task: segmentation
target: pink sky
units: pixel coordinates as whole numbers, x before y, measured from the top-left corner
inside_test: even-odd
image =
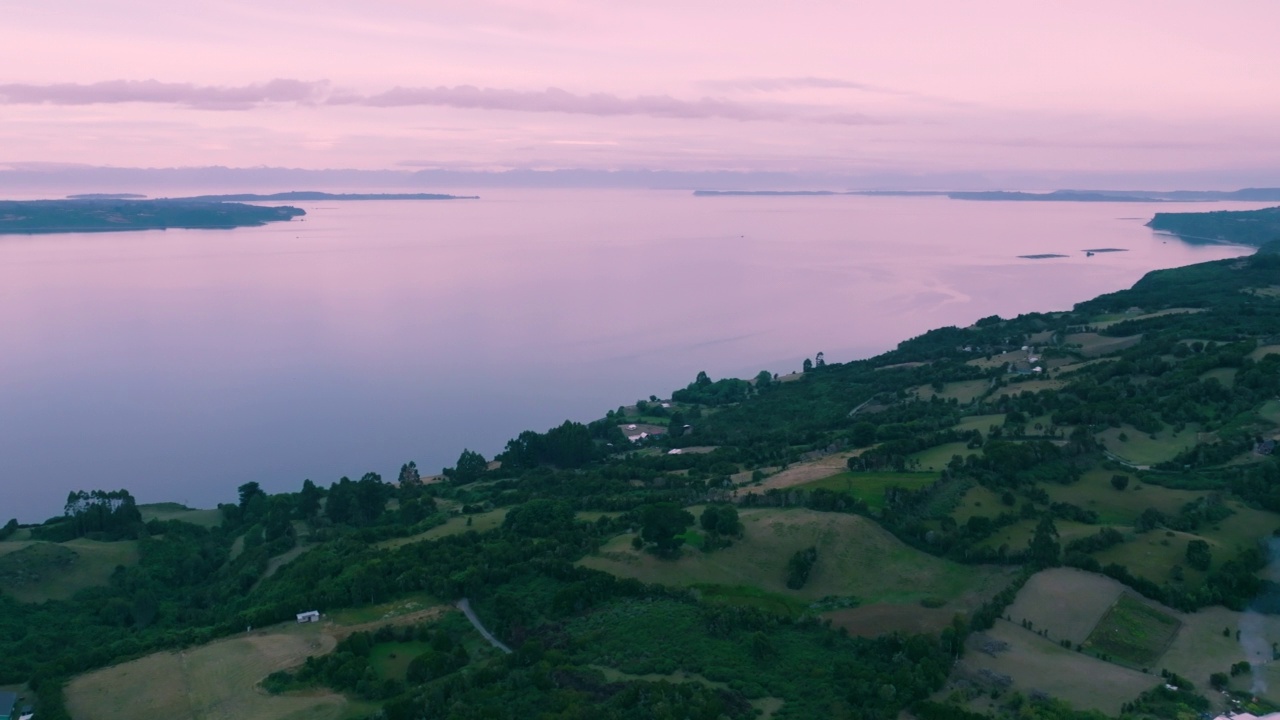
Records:
[[[43,0],[7,4],[0,30],[0,163],[69,162],[123,166],[281,166],[311,168],[554,168],[790,171],[856,173],[1028,172],[1047,175],[1081,173],[1259,171],[1280,170],[1280,2],[1247,0],[1212,6],[1203,2],[804,2],[524,2],[298,1],[190,3],[130,0],[101,3]]]

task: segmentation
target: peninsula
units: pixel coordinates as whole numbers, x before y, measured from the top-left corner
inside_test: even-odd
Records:
[[[1248,211],[1219,211],[1199,213],[1157,213],[1146,225],[1154,230],[1171,234],[1191,243],[1221,243],[1254,246],[1261,246],[1271,241],[1280,240],[1280,206]]]
[[[379,200],[444,200],[479,199],[479,196],[461,196],[445,194],[417,193],[330,193],[315,191],[292,191],[268,194],[256,194],[252,193],[234,194],[206,195],[181,198],[182,200],[208,202],[250,202],[283,201],[356,201]]]
[[[0,201],[0,234],[43,234],[81,232],[104,232],[175,228],[192,229],[223,229],[264,225],[269,222],[286,221],[305,214],[303,210],[293,207],[268,207],[244,204],[178,199],[137,200],[133,199],[68,199],[64,200]]]

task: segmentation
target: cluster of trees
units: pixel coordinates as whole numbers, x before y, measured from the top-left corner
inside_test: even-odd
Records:
[[[39,539],[57,542],[83,537],[109,541],[136,537],[142,526],[141,514],[132,495],[126,490],[108,491],[95,490],[91,491],[72,491],[68,496],[62,517],[54,518],[45,524],[33,530],[33,536]]]
[[[816,547],[811,547],[797,551],[788,561],[787,568],[786,586],[791,589],[796,590],[802,589],[808,581],[813,568],[817,561],[818,556]]]

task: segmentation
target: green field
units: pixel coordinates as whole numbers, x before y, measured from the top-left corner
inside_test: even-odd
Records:
[[[914,467],[919,471],[939,472],[945,468],[953,456],[958,455],[962,457],[979,454],[981,450],[969,449],[966,442],[952,442],[933,447],[908,456],[909,460],[915,463]]]
[[[1256,361],[1263,359],[1266,356],[1270,354],[1280,354],[1280,345],[1264,345],[1266,346],[1261,346],[1252,351],[1248,357]]]
[[[1121,596],[1102,619],[1084,643],[1086,649],[1140,668],[1152,668],[1171,644],[1181,625],[1178,619],[1151,606],[1126,593]]]
[[[1212,378],[1216,379],[1223,385],[1229,388],[1234,386],[1235,377],[1238,372],[1236,368],[1216,368],[1203,373],[1200,377],[1201,380]]]
[[[936,391],[929,385],[924,385],[914,388],[913,392],[922,400],[927,401],[935,397],[946,401],[955,400],[961,405],[967,405],[987,392],[991,384],[989,380],[982,379],[944,383],[941,393]]]
[[[1176,514],[1184,504],[1204,496],[1203,492],[1171,489],[1142,483],[1134,472],[1097,469],[1084,473],[1080,480],[1070,485],[1045,484],[1044,488],[1054,502],[1066,502],[1098,513],[1100,524],[1131,526],[1141,513],[1148,508],[1154,508],[1165,514]],[[1124,475],[1130,477],[1126,490],[1118,491],[1110,484],[1113,475]]]
[[[393,621],[408,616],[441,607],[441,601],[424,593],[418,593],[390,602],[356,608],[351,608],[335,611],[326,618],[339,625],[354,626]]]
[[[999,427],[1003,425],[1005,420],[1005,414],[992,414],[976,415],[964,417],[953,429],[959,432],[968,432],[974,430],[978,430],[982,434],[984,438],[989,435],[991,427],[995,426]]]
[[[1065,334],[1063,341],[1064,343],[1081,345],[1078,352],[1085,357],[1097,357],[1131,347],[1141,341],[1141,336],[1116,337],[1104,336],[1094,333]]]
[[[131,566],[138,562],[138,550],[136,541],[101,542],[84,539],[79,539],[61,543],[28,541],[0,543],[0,588],[20,601],[27,602],[67,599],[83,588],[106,585],[116,566]]]
[[[1270,422],[1271,424],[1280,426],[1280,400],[1269,400],[1262,405],[1257,412],[1258,416],[1265,421]]]
[[[1053,568],[1033,575],[1020,591],[1014,603],[1007,608],[1006,614],[1014,624],[1020,625],[1025,620],[1031,622],[1033,631],[1047,630],[1052,641],[1066,639],[1075,644],[1083,643],[1105,615],[1126,590],[1125,586],[1111,578],[1070,568]]]
[[[371,649],[370,658],[370,664],[381,679],[389,679],[404,680],[409,666],[413,659],[427,651],[431,645],[426,642],[387,642],[377,644]]]
[[[581,565],[644,581],[683,586],[721,586],[721,597],[744,597],[742,604],[759,605],[772,595],[811,603],[826,596],[854,596],[862,602],[916,603],[930,597],[968,605],[999,589],[1005,574],[997,568],[961,565],[929,556],[902,543],[873,522],[858,516],[797,509],[767,509],[740,510],[745,536],[730,547],[709,553],[687,548],[676,561],[661,560],[631,548],[632,535],[626,533],[606,543],[597,554],[583,559]],[[818,559],[808,583],[800,591],[786,588],[786,563],[795,552],[811,546],[818,548]],[[745,587],[763,592],[757,596]]]
[[[425,540],[432,540],[451,535],[460,534],[470,531],[482,533],[500,526],[505,518],[507,511],[506,507],[491,511],[470,515],[457,515],[449,518],[445,523],[413,536],[392,539],[377,544],[376,547],[389,548],[395,548],[408,544]]]
[[[1124,566],[1133,574],[1161,584],[1170,581],[1173,566],[1183,567],[1183,586],[1188,587],[1197,587],[1204,581],[1205,574],[1187,567],[1185,557],[1187,543],[1197,537],[1193,534],[1156,530],[1139,535],[1132,540],[1094,554],[1095,558],[1104,566],[1113,563]],[[1215,555],[1215,562],[1223,559]]]
[[[957,524],[965,524],[972,516],[979,516],[994,517],[1005,511],[1013,510],[1013,508],[1003,505],[1000,495],[983,486],[974,484],[965,494],[951,515],[956,520]]]
[[[1198,425],[1193,423],[1176,435],[1171,428],[1166,428],[1153,436],[1144,433],[1129,425],[1123,425],[1118,428],[1109,428],[1097,434],[1097,438],[1109,452],[1126,461],[1136,465],[1148,466],[1171,460],[1181,452],[1195,445],[1197,441]]]
[[[233,637],[179,652],[161,652],[72,679],[64,691],[69,712],[78,720],[202,720],[206,718],[235,718],[239,720],[337,720],[365,716],[376,709],[330,691],[312,690],[299,694],[269,695],[258,688],[258,683],[273,671],[298,666],[307,656],[331,652],[336,640],[323,632],[318,624],[293,625],[288,623],[266,631]]]
[[[138,505],[143,521],[147,522],[154,519],[163,521],[177,520],[209,528],[218,526],[222,521],[222,512],[217,509],[192,509],[178,503],[155,503]]]
[[[940,474],[932,472],[908,473],[884,472],[847,472],[806,483],[795,487],[808,490],[824,489],[842,493],[866,502],[871,508],[879,509],[884,506],[885,489],[892,487],[896,487],[912,490],[928,487],[939,479]]]

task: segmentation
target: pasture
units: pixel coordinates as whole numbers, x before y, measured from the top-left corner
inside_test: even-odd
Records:
[[[229,638],[179,652],[161,652],[74,678],[64,690],[68,709],[77,720],[202,720],[210,719],[261,720],[339,720],[372,712],[372,707],[352,703],[339,694],[319,689],[296,694],[270,695],[257,686],[269,673],[301,664],[307,656],[328,653],[336,643],[315,624],[301,625],[283,625],[267,630]]]
[[[1138,668],[1152,668],[1172,643],[1182,623],[1176,618],[1140,600],[1128,593],[1124,593],[1117,600],[1083,644],[1087,650],[1110,657]]]
[[[920,400],[927,401],[937,397],[945,401],[955,400],[961,405],[966,405],[983,396],[991,386],[990,381],[983,379],[946,382],[938,392],[931,385],[921,385],[908,392],[914,393]]]
[[[958,609],[974,606],[1001,587],[1008,572],[998,568],[965,566],[938,559],[905,545],[871,521],[858,516],[801,509],[756,508],[739,510],[745,536],[730,547],[707,553],[686,547],[678,560],[663,560],[631,548],[632,534],[624,534],[609,541],[598,553],[581,560],[580,565],[643,581],[682,586],[715,586],[738,589],[720,592],[727,602],[736,596],[747,598],[740,604],[761,605],[742,587],[763,591],[757,598],[775,596],[809,602],[828,596],[855,597],[863,603],[916,603],[928,597],[952,603]],[[810,546],[817,547],[818,559],[808,583],[799,591],[786,588],[787,563],[794,553]]]
[[[1098,513],[1100,524],[1131,526],[1142,512],[1148,508],[1154,508],[1165,514],[1176,514],[1184,504],[1204,496],[1203,492],[1172,489],[1142,483],[1139,476],[1130,471],[1123,472],[1095,469],[1084,473],[1079,481],[1067,486],[1047,483],[1042,486],[1054,502],[1067,502]],[[1110,481],[1113,475],[1124,475],[1129,477],[1129,482],[1124,491],[1115,490]]]
[[[1063,343],[1079,345],[1077,352],[1087,358],[1094,358],[1131,347],[1141,341],[1141,335],[1122,337],[1103,336],[1096,333],[1079,333],[1064,335]]]
[[[1019,625],[1025,620],[1031,621],[1033,631],[1047,630],[1051,640],[1069,639],[1073,644],[1083,643],[1101,619],[1125,591],[1125,586],[1111,578],[1070,568],[1053,568],[1036,574],[1027,581],[1015,600],[1006,610],[1006,614],[1014,624]]]
[[[447,536],[473,531],[481,533],[501,526],[507,512],[506,507],[487,512],[468,515],[456,515],[451,517],[444,523],[417,535],[387,540],[376,544],[376,547],[392,549],[420,541],[437,539]]]
[[[914,473],[882,472],[847,472],[798,485],[798,489],[812,490],[823,489],[841,493],[866,502],[869,507],[879,509],[883,507],[886,488],[895,487],[912,490],[928,487],[939,479],[940,474],[933,472]]]
[[[1236,368],[1217,368],[1207,371],[1200,376],[1200,380],[1215,379],[1225,387],[1230,388],[1234,386],[1235,378],[1238,371]]]
[[[955,674],[961,677],[975,677],[983,669],[1012,679],[1011,689],[1027,694],[1037,690],[1067,702],[1076,708],[1097,710],[1113,716],[1119,714],[1120,706],[1162,682],[1158,674],[1150,675],[1102,661],[1089,655],[1064,648],[1052,639],[1046,639],[1011,622],[997,620],[993,629],[970,636],[965,655]],[[983,652],[981,648],[990,641],[1007,644],[1007,649],[990,654]],[[985,711],[990,707],[988,699],[983,695],[971,705],[971,709]]]
[[[1199,428],[1198,424],[1192,423],[1179,433],[1174,433],[1171,427],[1154,434],[1147,434],[1127,424],[1117,428],[1108,428],[1095,436],[1109,452],[1130,463],[1141,466],[1148,466],[1171,460],[1181,452],[1195,445]]]
[[[1198,538],[1194,534],[1160,530],[1155,530],[1138,535],[1126,542],[1099,552],[1093,555],[1103,566],[1114,563],[1124,566],[1134,575],[1162,584],[1171,580],[1172,567],[1178,566],[1183,568],[1182,584],[1186,587],[1197,587],[1203,582],[1205,574],[1186,566],[1185,554],[1188,541]],[[1214,562],[1220,562],[1225,558],[1215,555]]]
[[[1263,420],[1275,425],[1280,425],[1280,400],[1269,400],[1260,407],[1257,412],[1258,416]]]
[[[1257,361],[1262,359],[1269,354],[1280,354],[1280,345],[1265,345],[1257,348],[1249,354],[1249,358]]]
[[[177,520],[208,528],[217,527],[222,521],[222,514],[220,509],[192,509],[178,503],[154,503],[138,505],[143,521],[148,522],[154,519],[162,521]]]
[[[1065,381],[1053,379],[1034,379],[1018,382],[1012,382],[994,392],[994,397],[999,398],[1018,396],[1025,392],[1034,394],[1046,390],[1057,390],[1067,385]]]
[[[385,642],[373,646],[370,653],[370,665],[381,679],[405,680],[408,667],[412,660],[430,649],[430,644],[426,642]]]
[[[914,462],[914,468],[919,471],[939,472],[945,468],[953,456],[958,455],[962,457],[980,454],[980,450],[968,448],[966,442],[954,442],[940,445],[909,455],[908,460]]]
[[[1005,419],[1005,414],[992,414],[976,415],[964,417],[953,429],[959,432],[968,432],[974,430],[981,432],[984,438],[989,434],[992,426],[1003,426]]]
[[[39,602],[69,598],[81,589],[105,585],[117,566],[132,566],[138,562],[137,541],[100,542],[84,539],[77,539],[63,543],[52,543],[37,541],[6,542],[0,544],[7,552],[0,550],[0,587],[22,602]],[[10,549],[4,546],[18,546]]]

